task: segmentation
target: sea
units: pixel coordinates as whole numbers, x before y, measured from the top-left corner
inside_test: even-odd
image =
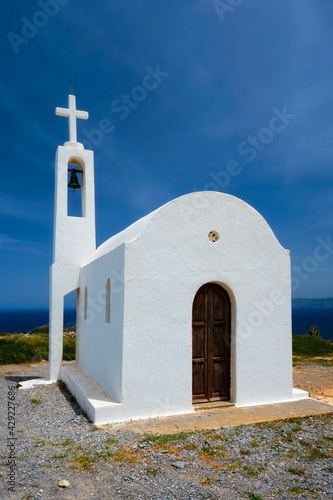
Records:
[[[323,339],[333,339],[333,308],[302,308],[292,307],[292,330],[293,334],[302,335],[306,334],[311,326],[317,326],[320,330],[320,334]]]
[[[49,311],[46,309],[31,310],[14,309],[10,310],[0,310],[0,332],[5,333],[25,333],[37,327],[49,324]],[[76,324],[76,309],[64,309],[64,328],[70,328]]]
[[[299,335],[303,335],[307,333],[308,329],[312,326],[317,326],[320,330],[322,339],[333,339],[333,308],[300,308],[292,307],[292,333]],[[49,313],[47,309],[41,309],[39,310],[0,310],[0,332],[5,333],[26,333],[36,327],[49,324]],[[76,319],[76,309],[64,309],[64,327],[69,328],[75,325]]]

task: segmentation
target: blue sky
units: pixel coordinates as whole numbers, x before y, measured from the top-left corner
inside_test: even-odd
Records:
[[[333,1],[283,0],[276,2],[238,0],[126,1],[46,0],[5,2],[1,8],[1,135],[2,141],[0,199],[0,307],[47,307],[49,272],[52,256],[54,181],[54,159],[57,146],[68,140],[68,119],[55,115],[55,106],[67,107],[71,74],[78,108],[89,112],[89,121],[78,120],[78,138],[95,151],[96,221],[98,245],[139,218],[174,198],[193,191],[212,189],[223,191],[243,199],[263,215],[283,246],[292,250],[293,297],[333,297]]]

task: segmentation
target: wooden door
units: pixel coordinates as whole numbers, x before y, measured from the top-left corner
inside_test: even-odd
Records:
[[[231,306],[228,294],[220,285],[209,283],[200,288],[197,293],[193,302],[192,321],[193,379],[193,402],[202,402],[224,400],[230,400],[230,350],[231,328]]]

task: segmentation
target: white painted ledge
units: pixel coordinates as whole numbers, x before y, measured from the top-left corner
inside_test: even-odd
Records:
[[[236,403],[235,406],[240,408],[245,407],[261,406],[269,404],[275,404],[291,402],[306,399],[309,397],[308,392],[305,391],[300,389],[293,388],[290,398],[277,399],[273,399],[268,401],[262,402],[255,401],[247,402],[239,404]]]
[[[93,378],[89,376],[74,362],[62,367],[62,379],[81,407],[86,413],[93,423],[98,424],[103,424],[109,422],[114,422],[118,420],[122,420],[123,404],[115,401]]]
[[[68,141],[64,143],[64,146],[71,147],[79,149],[84,149],[84,145],[81,143],[72,141]]]
[[[47,385],[52,384],[57,382],[55,380],[51,380],[44,378],[39,378],[37,379],[32,379],[24,381],[19,382],[19,389],[29,389],[36,386],[41,385]]]
[[[309,393],[303,390],[295,388],[293,388],[293,400],[295,401],[303,399],[305,399],[309,398]]]

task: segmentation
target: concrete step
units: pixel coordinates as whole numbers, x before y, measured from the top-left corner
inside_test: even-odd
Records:
[[[193,407],[195,411],[199,411],[212,409],[219,408],[228,408],[234,406],[235,406],[234,403],[227,401],[215,401],[213,402],[201,403],[193,404]]]

